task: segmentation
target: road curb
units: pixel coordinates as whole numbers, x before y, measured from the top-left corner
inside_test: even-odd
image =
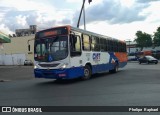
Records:
[[[0,79],[0,82],[8,82],[12,80],[6,80]]]

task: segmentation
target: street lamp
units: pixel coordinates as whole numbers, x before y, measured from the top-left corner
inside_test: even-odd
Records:
[[[77,25],[77,28],[79,28],[80,18],[81,20],[82,11],[83,9],[84,21],[84,30],[86,30],[86,26],[85,15],[85,0],[83,0],[83,1],[80,13]],[[92,0],[88,0],[89,4],[91,4],[89,3],[93,1]]]
[[[129,53],[130,53],[130,41],[131,43],[130,39],[127,39],[126,43],[127,41],[129,43],[128,46]]]

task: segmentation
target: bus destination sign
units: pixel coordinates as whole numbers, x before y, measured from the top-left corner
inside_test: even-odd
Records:
[[[61,27],[63,28],[58,28],[48,29],[44,31],[41,31],[37,33],[38,38],[48,37],[53,36],[60,35],[64,35],[68,34],[68,31],[66,27]]]

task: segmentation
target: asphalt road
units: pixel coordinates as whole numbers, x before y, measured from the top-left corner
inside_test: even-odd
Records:
[[[82,81],[78,79],[74,80],[66,80],[59,82],[55,80],[49,79],[35,79],[33,75],[33,67],[28,67],[30,66],[24,67],[0,67],[0,79],[5,81],[0,83],[0,106],[32,106],[30,105],[39,106],[160,106],[160,64],[154,65],[156,64],[143,64],[139,65],[138,63],[134,63],[130,62],[125,68],[120,70],[117,74],[112,74],[106,73],[94,75],[91,79],[86,81]]]

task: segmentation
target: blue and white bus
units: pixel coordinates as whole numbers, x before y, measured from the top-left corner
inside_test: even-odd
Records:
[[[36,78],[40,78],[61,79],[67,79],[80,78],[80,77],[85,80],[91,78],[92,74],[104,72],[108,71],[112,73],[117,73],[118,69],[123,67],[127,64],[127,60],[126,43],[123,41],[106,36],[87,31],[73,27],[66,25],[68,26],[64,26],[56,27],[44,30],[37,32],[35,36],[34,49],[34,73]]]

